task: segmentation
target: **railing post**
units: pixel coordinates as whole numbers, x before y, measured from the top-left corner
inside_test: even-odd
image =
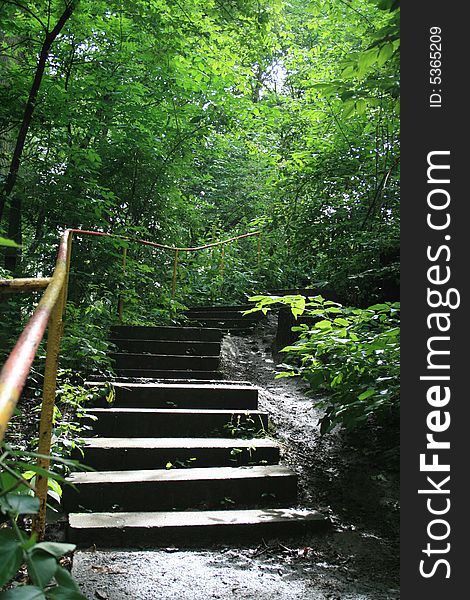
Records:
[[[219,273],[222,281],[224,276],[225,262],[225,246],[223,243],[221,246],[221,251],[219,267]]]
[[[124,301],[123,296],[121,291],[118,302],[118,315],[119,321],[122,325],[123,321],[123,315]],[[127,254],[127,247],[123,247],[122,266],[124,276],[126,272]]]
[[[175,251],[173,267],[172,283],[171,290],[171,298],[174,299],[176,290],[177,271],[178,263],[178,259],[179,251],[177,248]]]
[[[44,469],[49,469],[50,464],[49,453],[50,455],[54,411],[56,392],[56,386],[60,344],[63,332],[63,315],[67,298],[70,267],[72,233],[70,233],[67,242],[66,273],[61,292],[53,308],[49,322],[46,352],[46,358],[43,389],[43,396],[39,434],[38,453],[46,457],[37,460],[38,466]],[[48,477],[37,474],[36,479],[36,495],[40,502],[39,511],[33,522],[33,530],[37,535],[39,539],[43,539],[45,531],[48,487]]]

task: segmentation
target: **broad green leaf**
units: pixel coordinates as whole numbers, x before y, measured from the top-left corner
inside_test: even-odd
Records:
[[[43,589],[50,581],[56,572],[57,566],[56,558],[50,554],[39,549],[35,546],[28,553],[26,559],[28,574],[34,584]]]
[[[29,586],[19,586],[7,591],[0,593],[1,600],[46,600],[46,597],[41,589],[37,587],[27,585]]]
[[[364,400],[376,394],[376,390],[372,389],[369,389],[362,393],[358,396],[358,400]]]
[[[359,69],[362,74],[364,74],[366,70],[376,62],[378,57],[378,49],[375,47],[360,53],[358,61]]]
[[[20,248],[21,246],[12,240],[7,238],[1,237],[0,235],[0,246]]]
[[[58,566],[54,576],[58,584],[62,588],[66,588],[73,591],[79,591],[78,585],[74,579],[69,571],[62,567]]]
[[[33,514],[38,512],[39,508],[39,499],[32,496],[10,493],[5,496],[0,498],[0,505],[3,512],[8,512],[18,514]]]
[[[355,110],[358,115],[363,115],[367,108],[367,102],[365,99],[359,98],[355,103]]]
[[[379,310],[390,310],[390,305],[383,303],[377,303],[367,308],[370,310],[378,311]]]
[[[60,497],[62,496],[62,488],[59,484],[55,479],[49,478],[48,481],[48,487]]]
[[[381,66],[392,56],[394,51],[393,44],[389,42],[384,44],[383,44],[380,49],[377,62],[378,62],[379,66]]]
[[[355,102],[350,100],[344,104],[344,106],[342,114],[344,119],[348,118],[354,114],[356,109],[356,105]]]
[[[60,586],[53,589],[47,593],[47,598],[53,600],[86,600],[88,599],[79,592],[79,591],[71,589],[67,587]]]
[[[15,463],[18,467],[22,467],[28,469],[23,475],[23,477],[28,478],[32,477],[38,474],[45,477],[54,479],[60,481],[64,481],[64,477],[59,474],[43,468],[35,464],[29,464],[22,461],[17,461]]]
[[[20,540],[17,537],[14,531],[8,528],[0,529],[0,587],[12,579],[20,567],[23,561],[23,553]]]
[[[8,490],[14,488],[14,494],[29,493],[30,491],[25,483],[21,483],[23,479],[18,473],[16,477],[10,473],[5,471],[0,471],[0,490]]]
[[[314,324],[316,329],[325,330],[330,329],[332,328],[332,324],[331,321],[327,320],[322,320]]]
[[[77,547],[73,544],[54,542],[39,542],[34,548],[45,552],[57,558],[58,558],[69,552],[73,551]]]

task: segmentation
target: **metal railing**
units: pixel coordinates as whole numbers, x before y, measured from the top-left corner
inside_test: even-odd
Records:
[[[54,271],[51,277],[41,278],[0,279],[0,293],[10,293],[45,290],[37,306],[0,372],[0,442],[3,440],[7,427],[16,407],[38,349],[47,328],[48,329],[42,403],[39,432],[38,454],[44,456],[38,459],[38,465],[44,469],[49,469],[55,399],[60,346],[63,330],[63,318],[65,305],[67,301],[73,234],[113,238],[174,252],[171,289],[172,297],[175,295],[179,255],[184,252],[189,253],[220,246],[221,250],[219,269],[223,276],[225,245],[242,238],[258,236],[257,259],[259,265],[261,246],[261,231],[255,231],[197,247],[176,247],[120,235],[77,229],[66,229],[62,235]],[[48,480],[47,476],[37,475],[35,492],[40,502],[39,512],[34,521],[33,528],[39,538],[43,538],[45,529]],[[123,300],[119,298],[118,311],[119,319],[122,323]],[[126,267],[127,247],[123,251],[123,266]]]

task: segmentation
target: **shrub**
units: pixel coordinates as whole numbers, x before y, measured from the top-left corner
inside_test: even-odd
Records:
[[[282,298],[270,296],[256,296],[249,299],[257,303],[255,308],[246,313],[260,310],[266,313],[274,305],[280,303],[289,305],[296,319],[301,316],[304,322],[292,328],[299,333],[299,341],[281,351],[286,353],[287,370],[280,373],[277,377],[299,376],[309,382],[312,390],[329,392],[316,404],[326,412],[321,421],[321,433],[329,432],[338,424],[350,429],[363,423],[372,416],[382,421],[397,418],[399,405],[399,341],[400,337],[399,320],[400,303],[388,303],[376,304],[366,309],[342,306],[319,296],[306,299],[301,296],[286,296]]]

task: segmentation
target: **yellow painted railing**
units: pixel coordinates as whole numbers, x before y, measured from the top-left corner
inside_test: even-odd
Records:
[[[38,349],[47,328],[48,332],[39,436],[38,453],[47,457],[38,459],[38,465],[44,469],[49,469],[50,462],[48,457],[50,453],[60,345],[63,331],[63,315],[67,299],[73,234],[80,235],[108,237],[154,247],[173,252],[174,256],[171,289],[174,298],[176,287],[179,255],[184,252],[195,252],[209,248],[220,246],[222,250],[219,270],[223,275],[225,245],[242,238],[258,236],[257,259],[260,263],[260,230],[236,236],[220,241],[192,248],[171,246],[125,236],[78,229],[68,229],[62,234],[55,267],[52,278],[40,278],[0,279],[0,294],[33,291],[45,289],[43,296],[0,372],[0,442],[4,439],[5,432],[19,399]],[[43,538],[45,529],[48,480],[46,476],[37,476],[35,490],[40,502],[40,509],[33,526],[39,538]],[[123,302],[120,297],[118,311],[120,320],[122,320]],[[125,271],[127,255],[127,248],[123,248],[123,267]]]

